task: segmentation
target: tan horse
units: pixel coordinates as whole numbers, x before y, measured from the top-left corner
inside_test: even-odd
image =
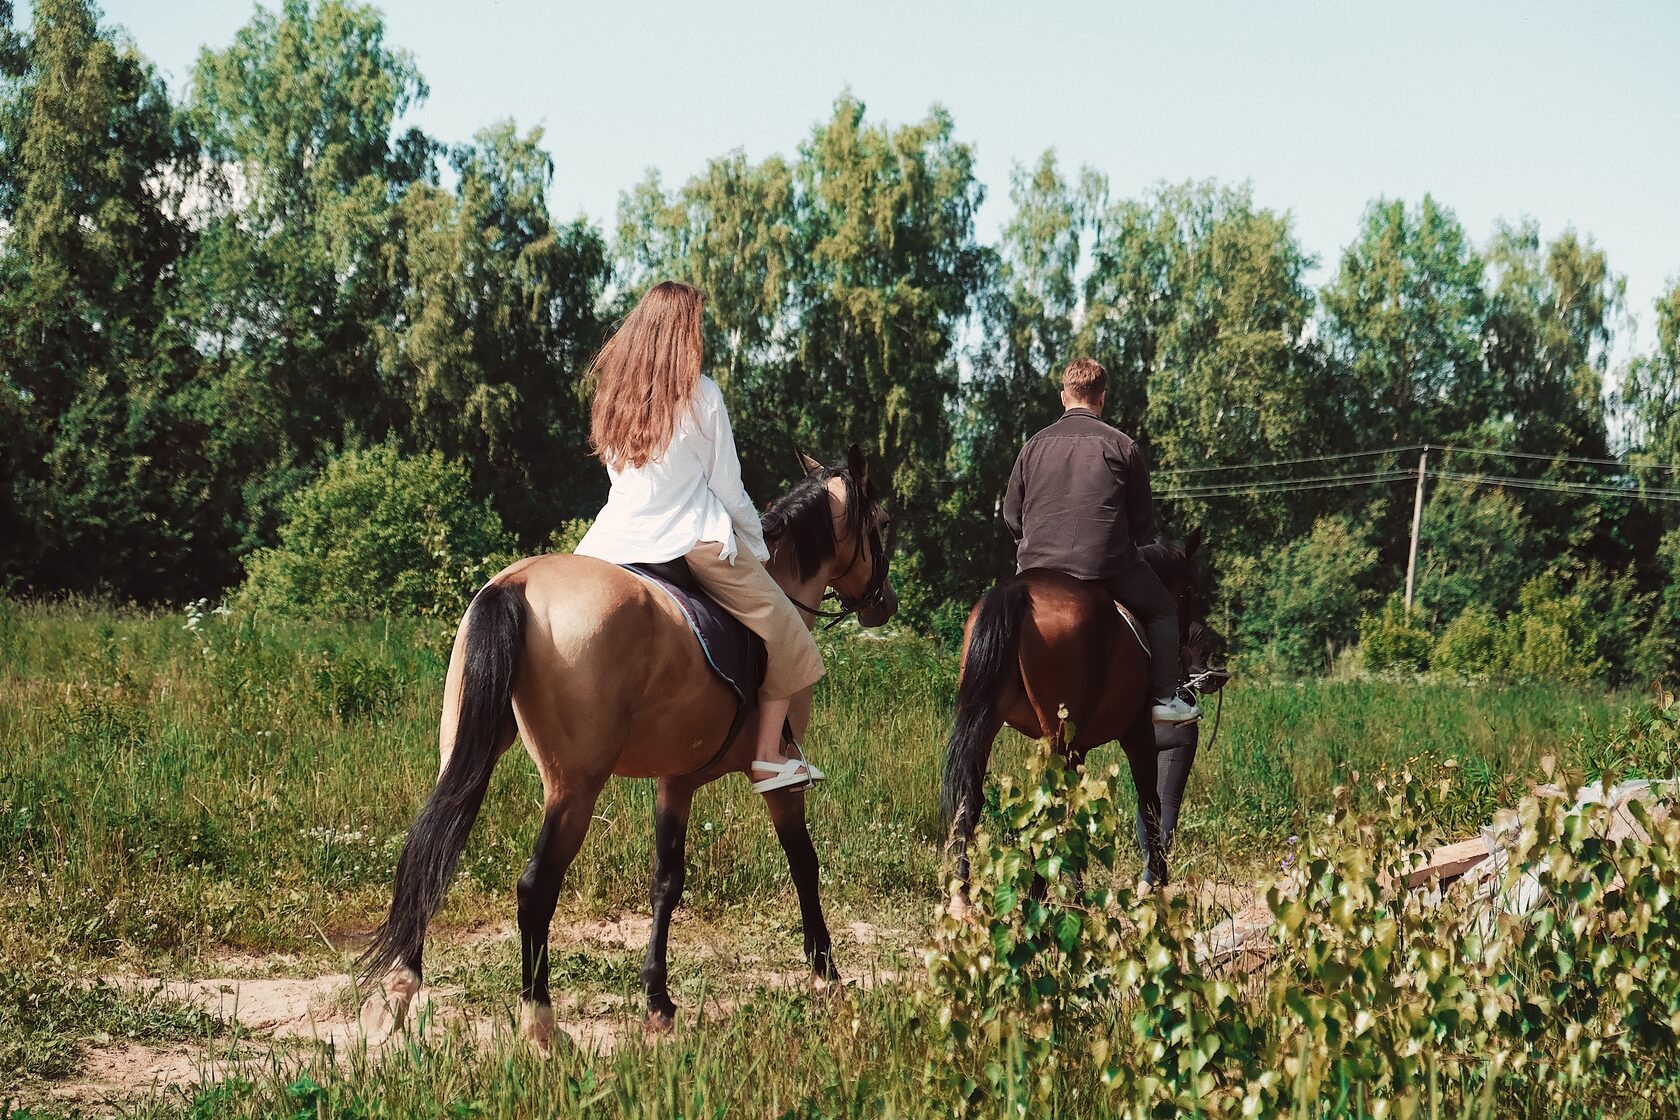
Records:
[[[723,745],[736,713],[734,696],[713,673],[683,616],[667,595],[622,568],[585,556],[549,555],[523,559],[497,575],[477,595],[459,626],[446,678],[440,734],[441,776],[408,835],[397,869],[390,913],[359,962],[366,979],[385,978],[383,1000],[393,1026],[399,1024],[420,984],[425,929],[443,899],[497,762],[518,734],[542,777],[545,810],[533,855],[516,885],[522,961],[521,1022],[526,1035],[545,1046],[553,1033],[547,939],[563,876],[579,850],[603,786],[611,776],[658,778],[652,889],[653,927],[642,973],[651,1025],[667,1026],[676,1012],[667,989],[666,946],[670,920],[683,888],[686,833],[695,789],[725,774],[748,771],[757,732],[751,718],[725,749]],[[770,573],[812,624],[827,589],[866,626],[881,626],[897,608],[880,534],[886,519],[855,444],[845,464],[827,468],[802,455],[807,474],[764,518]],[[806,957],[819,978],[837,976],[819,898],[817,857],[806,826],[804,792],[783,790],[764,797],[786,855],[801,907]]]

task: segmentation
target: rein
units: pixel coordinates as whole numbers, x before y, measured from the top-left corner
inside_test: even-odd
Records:
[[[1211,750],[1216,743],[1221,723],[1224,693],[1224,687],[1229,684],[1229,674],[1226,672],[1226,680],[1217,691],[1216,710],[1214,724],[1205,748],[1198,748]],[[1205,670],[1200,674],[1185,683],[1193,690],[1197,688],[1198,682],[1203,681],[1213,672],[1225,672],[1222,670]]]
[[[788,598],[797,608],[816,618],[830,619],[824,629],[832,629],[850,616],[877,605],[886,589],[888,576],[888,566],[884,561],[884,548],[878,528],[871,527],[866,534],[858,534],[853,557],[841,574],[841,578],[852,572],[863,557],[866,538],[876,560],[867,583],[861,595],[851,600],[832,588],[826,591],[815,608],[789,594]],[[838,610],[823,610],[821,604],[832,601],[838,602]],[[862,500],[854,484],[851,501]]]

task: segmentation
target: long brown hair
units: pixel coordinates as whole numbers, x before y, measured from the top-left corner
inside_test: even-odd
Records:
[[[665,280],[647,292],[604,346],[591,367],[589,376],[594,386],[590,443],[595,454],[610,468],[642,467],[665,451],[680,419],[690,408],[701,375],[703,293],[691,285]]]

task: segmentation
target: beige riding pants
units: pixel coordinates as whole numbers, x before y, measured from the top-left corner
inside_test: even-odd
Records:
[[[825,672],[819,649],[802,616],[756,557],[737,539],[737,555],[733,564],[719,556],[720,542],[702,542],[685,557],[696,580],[716,601],[766,642],[767,651],[766,677],[759,694],[767,700],[788,698],[816,682]]]

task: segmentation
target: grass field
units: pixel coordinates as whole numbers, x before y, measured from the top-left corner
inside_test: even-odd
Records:
[[[869,1115],[922,1108],[913,985],[941,877],[935,822],[937,769],[954,689],[955,657],[917,639],[836,638],[808,747],[833,780],[809,802],[842,971],[885,982],[822,999],[786,981],[800,972],[797,914],[781,853],[745,781],[722,781],[699,794],[690,838],[688,886],[671,956],[674,994],[687,1016],[673,1039],[647,1039],[634,1029],[640,948],[635,922],[601,923],[646,909],[653,784],[615,781],[562,894],[555,983],[577,1015],[601,1020],[614,1043],[609,1052],[564,1051],[545,1059],[491,1031],[445,1030],[374,1060],[349,1048],[277,1047],[257,1029],[135,984],[132,977],[303,978],[343,972],[353,937],[379,919],[403,833],[435,776],[436,718],[449,634],[435,624],[397,622],[315,627],[206,613],[160,614],[5,604],[0,612],[0,1064],[33,1114],[388,1116],[573,1114],[588,1101],[606,1115]],[[1459,791],[1436,811],[1447,831],[1471,832],[1537,774],[1543,754],[1595,766],[1629,699],[1531,684],[1477,687],[1355,679],[1234,684],[1227,692],[1218,744],[1203,753],[1191,782],[1173,871],[1189,883],[1248,884],[1274,871],[1289,838],[1330,807],[1332,788],[1353,774],[1395,771],[1417,756],[1459,760]],[[510,1019],[517,980],[511,891],[537,827],[537,779],[522,753],[504,760],[442,916],[428,980],[493,1024]],[[70,1086],[124,1047],[189,1054],[196,1072],[230,1060],[238,1074],[218,1083],[175,1085],[121,1099]],[[1001,745],[992,770],[1020,769],[1032,747],[1012,734]],[[1116,877],[1136,875],[1125,855]]]

